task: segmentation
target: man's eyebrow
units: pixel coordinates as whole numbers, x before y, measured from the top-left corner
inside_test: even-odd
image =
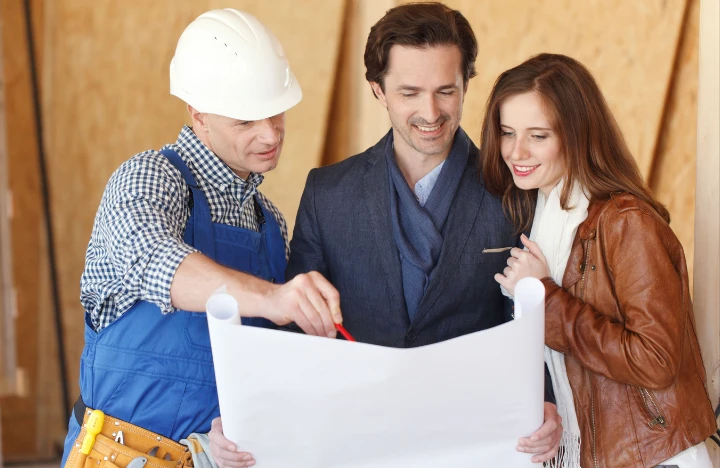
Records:
[[[422,91],[423,88],[416,86],[409,85],[405,85],[401,84],[401,85],[397,86],[396,90],[401,91],[412,91],[417,92]],[[439,91],[447,89],[457,89],[458,87],[456,84],[452,83],[451,84],[447,84],[439,86],[436,90]]]
[[[421,88],[416,86],[406,85],[399,85],[396,89],[396,90],[401,91],[403,90],[408,91],[421,91]]]

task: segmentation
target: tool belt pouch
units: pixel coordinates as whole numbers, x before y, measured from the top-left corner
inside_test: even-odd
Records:
[[[85,413],[82,427],[72,451],[68,457],[65,468],[126,468],[132,460],[142,457],[148,460],[144,468],[175,468],[192,467],[192,456],[186,447],[174,441],[139,427],[106,415],[101,432],[97,436],[90,452],[87,456],[80,451],[86,432],[86,423],[91,410],[87,409]]]

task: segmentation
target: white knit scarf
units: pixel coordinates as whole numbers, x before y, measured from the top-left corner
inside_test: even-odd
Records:
[[[587,218],[589,201],[579,184],[575,183],[569,199],[569,210],[563,210],[560,203],[560,197],[564,183],[561,179],[547,198],[538,190],[538,198],[530,238],[538,244],[548,263],[550,274],[557,284],[562,285],[562,281],[578,226]],[[562,418],[563,432],[557,457],[547,464],[551,467],[580,468],[580,446],[581,436],[572,393],[566,371],[564,354],[545,346],[545,357],[551,376],[559,414]]]
[[[537,205],[530,235],[530,239],[538,244],[547,261],[551,277],[557,284],[562,285],[562,281],[578,226],[587,218],[589,201],[579,184],[575,183],[569,199],[569,210],[563,210],[560,203],[560,197],[564,183],[562,179],[551,191],[550,196],[546,198],[542,192],[538,191]],[[574,404],[574,399],[567,375],[564,354],[545,346],[545,360],[551,376],[559,415],[562,417],[563,431],[557,456],[545,465],[552,468],[580,468],[580,450],[581,436]],[[501,287],[504,295],[512,297],[505,289]]]

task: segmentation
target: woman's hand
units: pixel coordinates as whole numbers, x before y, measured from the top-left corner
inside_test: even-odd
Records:
[[[520,439],[516,449],[521,452],[536,454],[531,459],[532,463],[542,463],[550,460],[557,454],[563,430],[562,423],[562,419],[558,413],[556,405],[549,402],[544,402],[544,423],[538,430],[529,437]]]
[[[533,242],[523,234],[521,237],[521,241],[528,250],[523,250],[518,248],[514,248],[510,251],[511,257],[508,258],[508,267],[505,268],[502,274],[496,274],[494,278],[500,284],[509,292],[514,295],[514,287],[521,278],[530,277],[541,279],[550,276],[547,261],[537,243]]]

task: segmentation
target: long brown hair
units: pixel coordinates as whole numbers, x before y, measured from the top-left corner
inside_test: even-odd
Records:
[[[455,45],[459,48],[462,58],[462,71],[465,86],[476,73],[475,64],[478,51],[477,41],[469,22],[459,11],[454,10],[439,2],[405,4],[392,8],[370,29],[364,54],[364,60],[366,68],[366,79],[371,82],[377,82],[384,90],[384,78],[388,71],[390,50],[395,45],[421,48],[442,45]]]
[[[560,198],[562,209],[569,209],[568,202],[574,184],[579,183],[590,200],[607,199],[613,192],[626,192],[634,195],[650,205],[669,223],[670,219],[668,211],[653,195],[642,177],[616,121],[591,73],[579,62],[567,56],[556,54],[540,54],[501,74],[498,78],[488,99],[486,113],[482,129],[481,162],[482,177],[489,192],[501,197],[505,212],[519,231],[529,229],[532,223],[538,190],[523,190],[515,186],[511,173],[501,155],[500,106],[507,98],[529,92],[537,93],[559,138],[566,169],[565,182]]]

